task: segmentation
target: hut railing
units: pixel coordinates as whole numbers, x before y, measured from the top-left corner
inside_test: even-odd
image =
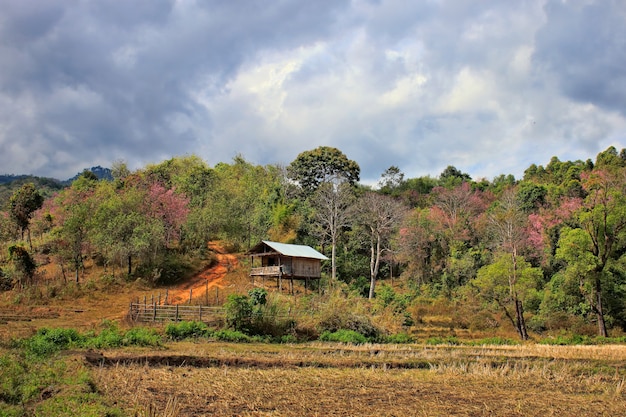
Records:
[[[256,267],[251,268],[250,276],[277,276],[281,274],[281,268],[282,270],[282,275],[290,275],[292,271],[291,266],[287,265],[282,265],[278,266]]]

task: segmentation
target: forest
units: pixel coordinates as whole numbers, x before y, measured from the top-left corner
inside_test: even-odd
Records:
[[[101,180],[87,169],[69,185],[45,191],[31,182],[21,183],[0,204],[0,292],[27,287],[36,282],[43,258],[60,265],[65,282],[80,282],[85,259],[93,259],[108,275],[122,277],[129,281],[141,278],[156,287],[177,282],[192,270],[195,260],[205,255],[208,241],[223,240],[233,251],[244,252],[261,240],[310,245],[328,256],[320,286],[342,285],[352,296],[405,306],[417,299],[442,299],[474,312],[471,327],[489,326],[489,314],[500,315],[522,339],[528,339],[530,332],[562,331],[606,337],[626,331],[626,151],[610,147],[591,160],[562,162],[555,155],[547,165],[530,165],[519,180],[510,175],[478,180],[450,165],[437,177],[407,178],[396,165],[387,168],[375,187],[360,184],[360,167],[338,149],[324,146],[303,152],[288,165],[254,165],[241,156],[212,167],[195,155],[177,157],[133,171],[121,160],[111,166],[113,180]]]

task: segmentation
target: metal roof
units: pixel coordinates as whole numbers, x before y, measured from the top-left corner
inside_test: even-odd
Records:
[[[328,260],[329,258],[312,248],[308,246],[303,245],[287,244],[269,241],[261,241],[266,245],[283,255],[288,256],[294,257],[309,258],[323,260]]]

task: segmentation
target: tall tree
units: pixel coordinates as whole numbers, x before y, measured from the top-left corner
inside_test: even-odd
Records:
[[[564,273],[577,277],[580,283],[580,289],[596,317],[599,336],[608,336],[605,315],[605,288],[617,280],[619,284],[623,284],[626,271],[623,265],[626,260],[626,192],[625,169],[616,167],[611,170],[597,170],[582,175],[583,187],[588,194],[577,216],[580,227],[566,228],[562,229],[556,256],[567,263]]]
[[[21,238],[24,239],[24,232],[28,231],[28,241],[32,251],[32,242],[31,242],[29,225],[34,212],[43,206],[44,197],[35,189],[34,183],[25,184],[13,194],[10,200],[9,212],[11,217],[17,224],[21,232]]]
[[[479,283],[492,279],[496,280],[504,276],[508,284],[509,300],[514,305],[515,317],[514,324],[520,336],[524,340],[528,339],[527,329],[524,316],[523,299],[520,288],[526,274],[534,275],[534,269],[527,267],[525,261],[521,255],[521,251],[527,243],[527,217],[522,210],[514,189],[508,189],[503,194],[498,202],[488,215],[489,226],[496,249],[508,257],[508,261],[502,258],[498,258],[498,265],[491,267],[483,267],[483,279]]]
[[[309,194],[316,190],[323,183],[341,181],[347,181],[350,185],[354,185],[359,181],[360,175],[360,167],[356,162],[349,159],[338,148],[321,146],[316,149],[300,153],[297,157],[287,168],[288,175],[292,180],[297,181],[303,190]]]
[[[336,249],[339,238],[344,229],[350,225],[351,219],[351,207],[355,198],[353,189],[349,184],[344,182],[337,184],[327,182],[319,186],[312,198],[311,203],[315,210],[315,219],[318,225],[318,229],[323,239],[329,241],[331,245],[331,279],[336,281],[336,273],[337,269],[336,260]]]
[[[368,192],[360,198],[356,206],[356,218],[357,222],[366,232],[368,236],[370,245],[370,278],[369,299],[374,298],[376,281],[379,271],[381,258],[384,250],[390,250],[389,245],[391,236],[398,228],[404,214],[404,208],[398,201],[391,197],[373,192]]]

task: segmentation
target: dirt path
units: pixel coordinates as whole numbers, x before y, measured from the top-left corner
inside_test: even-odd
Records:
[[[224,249],[218,243],[212,242],[209,245],[209,249],[216,253],[217,260],[217,264],[210,266],[197,274],[183,284],[173,289],[168,290],[169,298],[169,303],[176,304],[188,302],[191,289],[193,298],[199,297],[205,295],[207,288],[207,284],[209,290],[216,287],[221,288],[225,288],[224,278],[229,271],[236,267],[238,262],[236,256],[232,254],[225,253]]]

